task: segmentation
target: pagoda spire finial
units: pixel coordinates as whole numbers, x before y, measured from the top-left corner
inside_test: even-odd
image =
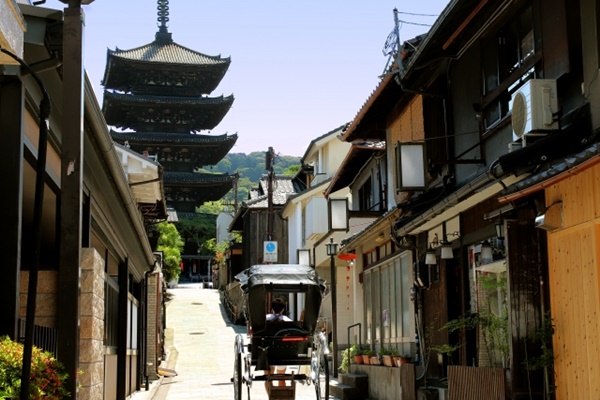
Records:
[[[169,21],[169,0],[158,0],[157,11],[158,9],[158,17],[157,19],[159,27],[159,30],[156,34],[156,40],[163,41],[172,42],[172,38],[171,33],[168,32],[167,25]]]

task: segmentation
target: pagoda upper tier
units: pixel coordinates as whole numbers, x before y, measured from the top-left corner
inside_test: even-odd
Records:
[[[106,88],[122,92],[139,94],[150,93],[157,95],[198,96],[209,94],[217,87],[228,69],[231,61],[229,57],[210,56],[191,50],[172,41],[170,34],[158,33],[155,41],[143,46],[128,50],[108,50],[107,57],[107,65],[102,83]]]
[[[229,110],[234,100],[233,95],[225,97],[221,96],[217,98],[200,97],[164,96],[125,94],[112,92],[104,90],[103,111],[107,123],[118,128],[130,129],[142,132],[169,132],[186,133],[212,129],[219,124]]]
[[[145,133],[133,132],[120,132],[111,130],[112,139],[123,144],[127,144],[131,149],[141,154],[147,154],[156,156],[157,161],[169,171],[190,171],[190,165],[194,169],[215,165],[225,157],[237,141],[237,134],[231,135],[221,135],[217,136],[185,133],[171,133],[149,132]]]

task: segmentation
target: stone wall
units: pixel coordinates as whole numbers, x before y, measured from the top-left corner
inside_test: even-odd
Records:
[[[57,313],[58,271],[38,271],[38,278],[35,314],[35,324],[38,325],[51,328],[57,328]],[[29,271],[22,271],[20,282],[20,302],[19,317],[25,319],[26,315],[28,286],[29,282]]]
[[[159,272],[155,272],[147,276],[147,340],[147,363],[146,372],[150,381],[158,379],[158,367],[162,356],[162,352],[160,346],[162,342],[160,338],[162,330],[161,317],[162,319],[162,283]]]
[[[83,248],[82,253],[80,309],[80,343],[79,368],[82,374],[78,376],[78,383],[80,387],[77,397],[82,399],[101,400],[105,397],[103,392],[104,364],[104,261],[98,252],[92,248]]]

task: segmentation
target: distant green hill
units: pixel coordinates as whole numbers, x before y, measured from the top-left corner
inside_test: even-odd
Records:
[[[251,188],[257,187],[260,178],[268,172],[265,168],[266,152],[253,152],[249,154],[239,153],[231,153],[225,156],[217,165],[203,169],[202,172],[215,173],[238,173],[240,177],[238,184],[238,201],[245,201],[248,197],[248,193]],[[298,170],[293,167],[299,166],[301,158],[292,156],[277,155],[273,167],[276,174],[294,173]],[[222,200],[226,203],[233,203],[233,192],[229,192]]]

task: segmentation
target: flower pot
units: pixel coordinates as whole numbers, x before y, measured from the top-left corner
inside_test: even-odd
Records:
[[[400,360],[400,364],[407,364],[411,363],[411,358],[403,357],[401,357]]]
[[[373,365],[380,365],[380,361],[378,356],[371,356],[370,359],[370,364]]]
[[[362,355],[355,355],[354,358],[355,363],[357,364],[361,364],[363,363],[363,359]]]
[[[401,363],[401,357],[399,356],[394,356],[393,358],[393,362],[395,367],[399,367]]]
[[[382,355],[383,363],[385,366],[392,367],[394,366],[393,359],[391,355]]]
[[[369,365],[370,363],[370,357],[372,356],[368,355],[363,355],[362,354],[363,362],[365,365]]]

